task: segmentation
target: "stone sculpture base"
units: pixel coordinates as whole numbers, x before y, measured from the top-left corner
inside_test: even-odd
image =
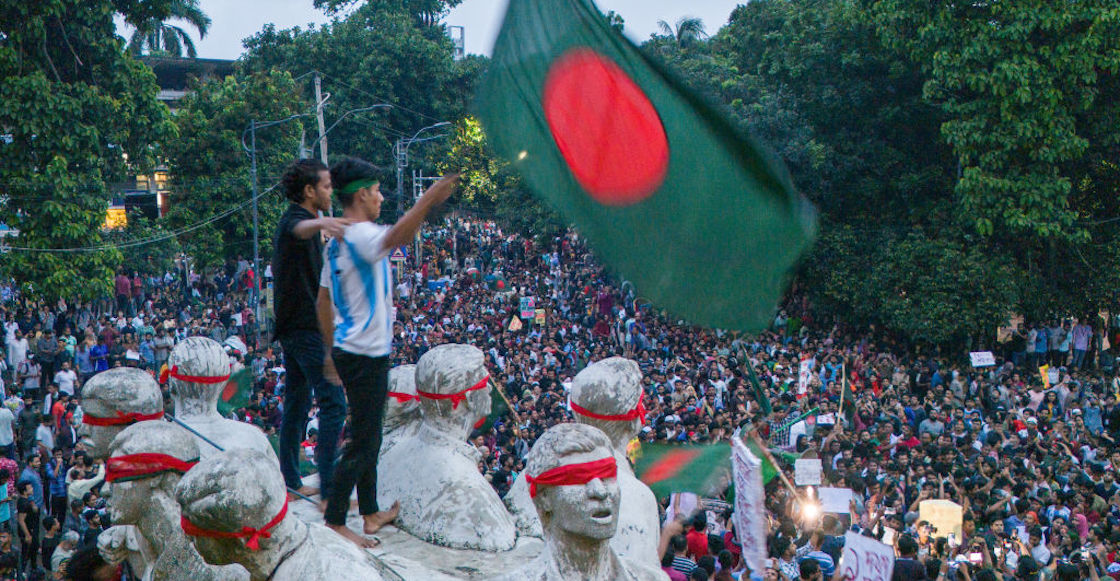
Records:
[[[375,535],[382,541],[381,546],[368,551],[379,560],[385,581],[471,581],[489,579],[506,572],[517,569],[536,558],[544,547],[542,540],[534,538],[519,538],[516,545],[512,550],[501,552],[492,552],[450,549],[425,542],[393,526],[386,526]],[[302,521],[318,524],[323,523],[323,516],[316,507],[305,501],[297,500],[290,503],[289,510]],[[352,530],[361,531],[362,521],[354,507],[347,515],[347,524]],[[303,479],[305,485],[318,486],[318,475],[312,475]]]

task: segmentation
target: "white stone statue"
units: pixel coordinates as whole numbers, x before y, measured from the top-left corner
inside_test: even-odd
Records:
[[[247,569],[253,581],[277,580],[306,581],[325,579],[346,579],[380,581],[382,577],[372,557],[341,536],[322,525],[305,523],[289,512],[283,479],[276,461],[250,449],[234,449],[226,452],[214,453],[201,461],[183,477],[175,489],[182,511],[182,527],[204,560],[213,565],[239,564]]]
[[[231,372],[230,359],[220,344],[211,339],[203,337],[190,337],[176,345],[169,355],[167,375],[176,418],[227,450],[234,448],[244,448],[256,450],[278,464],[275,454],[264,433],[254,426],[222,417],[217,410],[217,401],[226,385]],[[198,443],[202,459],[219,451],[215,447],[199,438]]]
[[[516,542],[515,525],[495,491],[478,470],[479,454],[466,440],[472,427],[491,412],[488,376],[482,351],[467,345],[448,344],[438,346],[422,356],[416,368],[416,384],[421,416],[416,434],[399,440],[381,456],[378,468],[379,504],[384,499],[400,500],[401,508],[397,521],[398,527],[425,541],[450,548],[503,551],[513,548]]]
[[[660,537],[659,514],[655,496],[649,488],[636,477],[626,455],[626,446],[638,434],[644,420],[645,410],[639,405],[642,395],[641,370],[635,361],[619,357],[613,357],[589,365],[574,378],[571,388],[571,402],[576,422],[593,426],[603,431],[611,440],[613,454],[618,466],[618,485],[621,491],[618,531],[610,542],[618,554],[651,567],[659,567],[660,560],[657,549]],[[518,477],[504,500],[517,521],[519,533],[528,536],[541,537],[543,533],[540,521],[529,495],[524,473]]]
[[[386,481],[384,458],[399,442],[409,439],[415,436],[420,426],[420,406],[415,383],[415,365],[408,364],[392,368],[389,373],[388,390],[389,390],[383,422],[382,439],[378,463],[378,505],[391,506],[397,500],[386,495],[385,490],[391,484]]]
[[[198,461],[199,447],[186,430],[164,421],[143,421],[126,428],[111,443],[107,470],[113,493],[111,498],[110,513],[113,526],[98,536],[98,544],[101,554],[112,563],[127,558],[135,571],[142,572],[141,579],[155,581],[248,581],[249,575],[241,566],[216,567],[205,563],[183,533],[180,524],[180,508],[175,498],[175,488],[184,473]],[[137,571],[137,564],[142,562],[144,569]]]
[[[618,555],[610,544],[618,525],[621,494],[616,477],[618,468],[611,442],[603,432],[588,425],[565,422],[548,429],[537,441],[529,453],[526,468],[530,492],[544,531],[545,547],[537,558],[520,569],[496,578],[500,581],[565,581],[575,579],[585,581],[668,580],[667,575],[657,567],[633,561]]]
[[[110,442],[125,428],[139,421],[161,419],[164,412],[163,398],[159,385],[148,373],[136,368],[121,367],[99,373],[90,378],[82,388],[82,399],[83,421],[77,430],[90,456],[95,459],[103,459],[108,455]]]

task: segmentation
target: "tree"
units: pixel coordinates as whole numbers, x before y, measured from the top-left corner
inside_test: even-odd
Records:
[[[185,49],[188,57],[195,58],[197,54],[195,45],[189,34],[181,27],[170,24],[166,21],[172,19],[183,20],[198,31],[200,39],[205,38],[212,20],[198,7],[198,0],[170,0],[167,18],[162,18],[146,15],[138,19],[126,18],[126,22],[134,28],[127,48],[130,53],[140,56],[145,48],[150,52],[161,52],[179,58]]]
[[[708,37],[705,27],[701,19],[694,17],[681,17],[674,26],[663,20],[658,21],[658,29],[662,34],[675,40],[678,46],[685,48],[693,46]]]
[[[117,250],[88,251],[103,246],[101,228],[109,201],[108,183],[122,181],[130,171],[145,171],[153,166],[158,149],[151,145],[173,134],[166,107],[155,98],[158,90],[152,71],[123,52],[123,43],[114,33],[113,14],[159,13],[159,3],[98,0],[59,0],[51,2],[26,2],[2,0],[0,4],[0,79],[0,133],[0,183],[12,200],[0,210],[0,221],[22,232],[12,245],[30,250],[13,250],[0,261],[0,275],[15,277],[23,292],[33,297],[90,299],[110,292],[113,273],[122,258]]]
[[[243,147],[242,138],[247,145],[250,137],[245,133],[250,120],[271,121],[314,110],[312,105],[301,99],[297,84],[287,72],[271,72],[239,77],[233,76],[199,85],[181,101],[175,120],[179,137],[165,145],[166,158],[173,177],[171,208],[165,220],[171,230],[202,225],[179,238],[185,249],[201,267],[219,265],[225,261],[252,255],[252,234],[250,160]],[[258,202],[261,255],[268,258],[275,225],[286,204],[283,193],[274,188],[285,166],[296,159],[302,128],[300,119],[258,130],[256,146],[261,197]],[[215,216],[224,216],[209,223]]]

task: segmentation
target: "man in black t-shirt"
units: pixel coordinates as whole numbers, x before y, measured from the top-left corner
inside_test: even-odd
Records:
[[[303,486],[299,471],[299,451],[314,393],[319,405],[319,442],[314,453],[319,471],[322,496],[326,498],[332,483],[335,454],[345,415],[345,401],[340,381],[333,370],[324,371],[325,352],[316,317],[316,302],[322,265],[322,244],[320,232],[339,237],[350,221],[328,217],[318,218],[316,213],[330,210],[332,188],[330,174],[326,166],[319,161],[307,159],[294,162],[283,174],[282,183],[286,196],[291,203],[281,218],[276,231],[272,266],[274,278],[276,327],[275,336],[282,346],[286,373],[285,398],[279,440],[279,459],[286,486],[308,495],[315,491]]]

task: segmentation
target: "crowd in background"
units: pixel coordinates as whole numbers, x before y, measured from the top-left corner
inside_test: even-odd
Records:
[[[512,406],[509,414],[471,440],[483,454],[479,469],[503,495],[513,483],[534,440],[549,426],[572,419],[566,393],[575,374],[589,363],[617,354],[637,360],[643,372],[645,419],[640,441],[703,444],[728,440],[736,429],[756,432],[776,449],[822,461],[824,485],[853,489],[850,513],[807,518],[803,490],[796,497],[775,479],[768,486],[770,568],[748,574],[769,581],[834,575],[847,529],[888,540],[900,554],[895,577],[989,581],[994,578],[1120,579],[1120,487],[1114,475],[1120,464],[1114,436],[1120,428],[1120,380],[1113,371],[1114,328],[1096,315],[1025,324],[1006,333],[1007,342],[993,345],[997,365],[973,368],[965,352],[945,352],[823,318],[795,287],[768,330],[755,335],[694,328],[658,312],[627,283],[608,275],[574,232],[540,242],[510,234],[489,221],[450,219],[426,230],[397,271],[394,363],[412,363],[438,343],[471,343],[485,352],[495,383]],[[120,273],[112,297],[88,303],[34,304],[8,292],[0,310],[4,336],[0,373],[6,400],[0,415],[0,480],[7,476],[9,502],[0,502],[0,576],[21,567],[58,569],[51,561],[89,540],[108,522],[99,490],[104,468],[85,454],[74,429],[81,422],[80,387],[92,374],[123,364],[157,372],[176,342],[187,336],[209,335],[254,371],[252,401],[233,415],[272,433],[279,428],[284,396],[283,364],[249,306],[256,275],[246,260],[207,273]],[[670,541],[664,564],[678,575],[715,580],[744,574],[727,515],[714,511]],[[949,499],[965,507],[963,532],[951,539],[918,518],[920,500]],[[304,450],[314,460],[316,410],[312,409]],[[759,403],[760,390],[773,409],[767,414]],[[750,367],[760,381],[757,388],[748,380]]]

